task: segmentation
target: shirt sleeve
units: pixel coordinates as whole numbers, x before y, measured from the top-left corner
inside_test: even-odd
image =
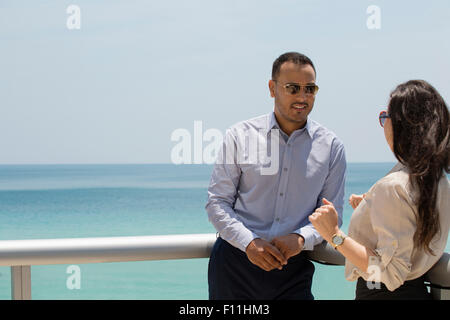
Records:
[[[237,147],[233,136],[230,130],[227,130],[222,147],[219,152],[212,174],[208,190],[208,200],[205,207],[210,221],[223,239],[227,241],[234,246],[245,252],[248,245],[252,240],[258,237],[258,235],[249,230],[239,219],[234,210],[238,187],[241,174],[241,170],[237,162]]]
[[[393,291],[403,284],[411,270],[411,264],[410,259],[413,249],[413,239],[416,228],[416,224],[415,211],[413,205],[408,201],[409,197],[404,185],[397,182],[392,178],[385,178],[378,183],[367,195],[365,199],[369,208],[369,212],[372,226],[374,231],[378,238],[375,250],[376,256],[372,256],[369,261],[368,272],[372,274],[371,280],[384,283],[389,290]]]
[[[339,228],[342,224],[344,197],[345,180],[346,170],[346,163],[345,150],[343,144],[336,138],[334,142],[334,147],[331,152],[329,171],[321,192],[317,200],[317,207],[323,206],[322,199],[325,198],[331,202],[332,202],[338,214],[338,222]],[[305,240],[305,242],[303,250],[313,250],[314,246],[321,243],[324,240],[311,223],[309,223],[303,227],[302,227],[295,232],[301,235]]]

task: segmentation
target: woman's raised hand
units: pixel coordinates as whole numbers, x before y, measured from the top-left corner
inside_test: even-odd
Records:
[[[360,195],[352,194],[349,199],[349,204],[353,207],[351,208],[356,209],[357,207],[364,198],[366,194],[364,194]]]

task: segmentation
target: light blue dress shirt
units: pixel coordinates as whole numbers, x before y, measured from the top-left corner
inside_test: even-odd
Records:
[[[305,239],[304,250],[312,250],[314,246],[324,240],[308,220],[308,216],[321,206],[324,197],[333,203],[338,213],[340,227],[342,223],[346,166],[344,146],[340,139],[332,132],[309,118],[304,128],[294,131],[289,137],[281,130],[273,113],[241,122],[228,129],[214,167],[208,190],[208,198],[206,209],[209,219],[224,240],[245,252],[247,246],[254,238],[261,238],[270,241],[275,237],[292,233],[297,233]],[[257,153],[257,161],[244,161],[251,155]],[[259,141],[258,148],[251,147],[249,141]],[[276,169],[262,172],[269,166]],[[261,144],[267,146],[261,151]],[[279,140],[273,140],[278,134]]]

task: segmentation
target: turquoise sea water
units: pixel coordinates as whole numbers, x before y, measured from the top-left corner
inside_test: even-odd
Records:
[[[144,165],[0,165],[0,240],[23,239],[156,235],[169,234],[212,233],[216,231],[208,221],[204,207],[207,197],[207,188],[213,167],[206,165],[187,165],[156,164]],[[151,261],[90,264],[80,264],[81,278],[81,288],[69,290],[66,285],[68,265],[33,266],[31,270],[32,276],[32,299],[207,299],[207,269],[208,259],[190,259],[185,260]],[[343,267],[325,266],[315,263],[316,271],[313,286],[313,293],[316,299],[353,299],[355,283],[346,281]],[[394,163],[350,163],[348,167],[346,183],[346,199],[353,193],[362,193],[391,169]],[[0,267],[0,299],[10,299],[10,267]],[[344,220],[343,231],[347,230],[352,210],[346,201],[344,209]]]

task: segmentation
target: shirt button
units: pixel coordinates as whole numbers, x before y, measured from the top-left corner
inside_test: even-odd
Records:
[[[280,193],[280,196],[283,196],[283,193]]]
[[[278,222],[280,219],[281,218],[278,218],[274,219]]]
[[[288,169],[289,168],[284,168],[284,171],[287,171]]]

